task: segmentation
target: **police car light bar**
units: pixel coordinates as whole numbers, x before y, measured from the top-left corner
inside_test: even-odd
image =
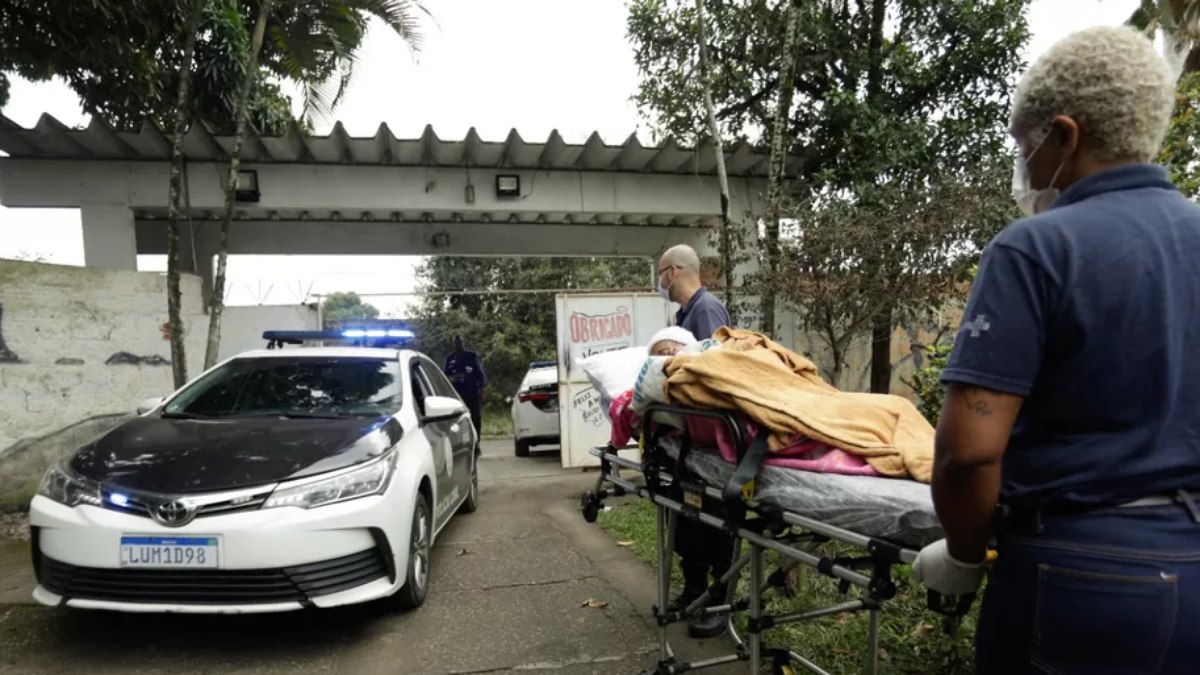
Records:
[[[554,367],[557,366],[557,361],[536,361],[529,364],[531,369]]]
[[[357,344],[370,343],[363,346],[398,346],[416,338],[414,332],[404,329],[344,329],[346,330],[318,331],[307,330],[295,331],[264,331],[262,338],[268,341],[268,350],[287,344],[302,344],[306,342],[351,342]]]

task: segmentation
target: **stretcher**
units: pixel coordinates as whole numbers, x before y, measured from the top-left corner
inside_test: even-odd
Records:
[[[651,501],[656,506],[657,604],[651,609],[658,625],[659,659],[655,669],[643,671],[646,675],[673,675],[742,661],[751,675],[758,675],[766,664],[772,675],[794,673],[796,665],[818,675],[829,674],[808,656],[764,642],[764,632],[776,626],[854,612],[869,613],[868,639],[864,651],[864,672],[878,674],[880,612],[897,591],[893,568],[913,563],[921,547],[942,537],[928,486],[909,480],[815,473],[763,465],[767,452],[765,438],[749,440],[733,414],[654,404],[643,414],[639,441],[640,461],[621,457],[612,445],[591,450],[601,463],[597,486],[580,498],[584,519],[594,523],[607,498],[631,495]],[[676,522],[685,517],[734,536],[733,559],[729,571],[700,598],[681,611],[668,611]],[[698,615],[728,612],[727,629],[735,648],[730,654],[693,662],[680,661],[669,642],[666,627]],[[801,565],[836,582],[846,602],[784,615],[764,614],[764,593],[785,588],[789,572]],[[667,415],[708,417],[724,425],[737,450],[737,464],[732,466],[713,449],[694,445],[687,432],[654,421]],[[929,592],[928,608],[946,617],[946,629],[950,633],[970,607],[974,596],[947,598]],[[817,546],[833,540],[862,551],[860,556],[832,558],[817,554]],[[766,551],[776,552],[784,562],[774,571],[765,570]],[[738,597],[737,580],[748,570],[747,597]],[[745,637],[736,630],[734,618],[747,614]],[[723,517],[713,516],[706,504],[719,504]],[[721,587],[727,588],[725,598],[713,597]]]

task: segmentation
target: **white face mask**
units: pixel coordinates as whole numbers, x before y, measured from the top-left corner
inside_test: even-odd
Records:
[[[670,294],[670,291],[675,281],[673,278],[666,287],[662,286],[661,282],[658,283],[657,290],[659,294],[665,301],[670,302],[672,301]]]
[[[1038,190],[1032,189],[1028,168],[1028,161],[1035,155],[1045,142],[1049,135],[1048,133],[1031,153],[1028,158],[1023,158],[1018,154],[1015,161],[1012,185],[1013,196],[1021,211],[1027,216],[1035,215],[1048,210],[1058,198],[1060,194],[1060,190],[1054,186],[1066,162],[1060,163],[1050,182],[1050,186],[1044,189]]]

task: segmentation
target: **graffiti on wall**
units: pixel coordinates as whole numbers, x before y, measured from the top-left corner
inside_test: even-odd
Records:
[[[7,345],[4,338],[3,325],[3,304],[0,302],[0,363],[21,363],[20,359]]]
[[[105,362],[106,365],[128,365],[167,366],[171,365],[171,361],[159,355],[140,356],[124,351],[118,351],[110,356]],[[4,315],[3,304],[0,302],[0,364],[16,364],[25,363],[7,346],[4,335]],[[63,357],[55,360],[55,365],[84,365],[84,360],[74,357]]]

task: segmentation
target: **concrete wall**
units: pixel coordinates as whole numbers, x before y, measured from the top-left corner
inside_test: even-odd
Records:
[[[26,499],[46,466],[127,418],[141,400],[173,391],[169,344],[162,329],[167,322],[166,277],[160,274],[62,266],[0,260],[0,510]],[[182,279],[183,317],[190,377],[200,373],[208,321],[201,308],[199,277],[186,276]]]
[[[223,360],[246,351],[262,349],[266,344],[262,338],[262,333],[267,330],[319,330],[316,304],[313,305],[283,305],[229,306],[224,309],[221,325],[221,340],[219,358]]]

